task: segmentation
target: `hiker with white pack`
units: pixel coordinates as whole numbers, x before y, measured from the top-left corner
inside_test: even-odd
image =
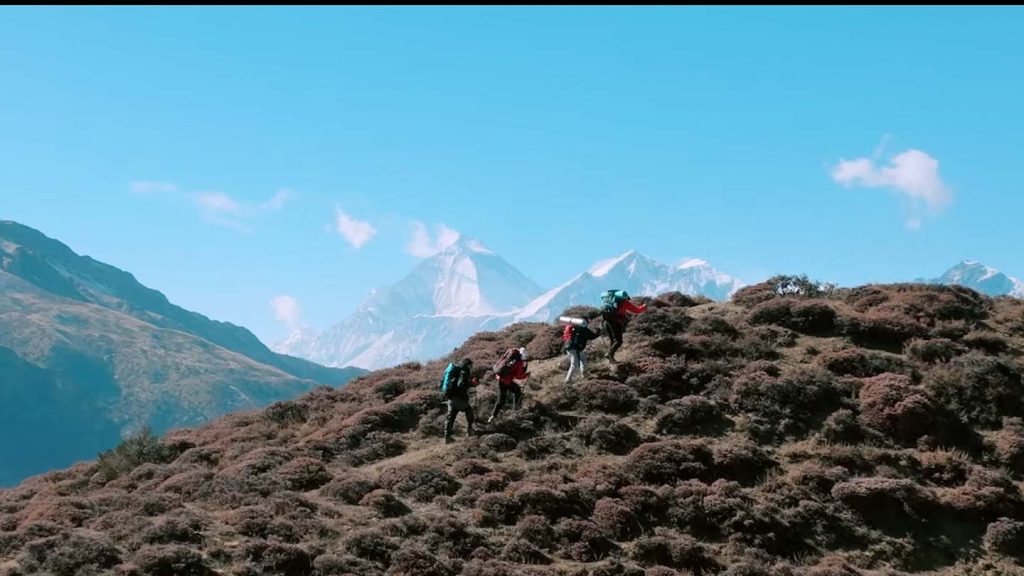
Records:
[[[570,366],[564,382],[569,383],[577,371],[582,379],[584,375],[586,359],[585,349],[590,340],[597,339],[601,333],[590,330],[586,319],[562,316],[559,320],[567,323],[563,331],[563,340],[565,344],[565,349],[570,358]]]

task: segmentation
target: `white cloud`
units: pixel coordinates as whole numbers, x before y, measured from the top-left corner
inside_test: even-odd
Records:
[[[246,232],[248,224],[268,213],[281,212],[287,204],[296,198],[298,194],[291,189],[281,188],[268,199],[258,203],[239,200],[223,192],[217,191],[191,191],[183,189],[174,183],[155,181],[132,181],[129,186],[134,194],[146,195],[159,193],[171,195],[173,198],[186,199],[197,207],[202,217],[209,222]]]
[[[287,202],[296,196],[295,192],[286,188],[284,188],[279,190],[268,200],[261,204],[261,210],[268,211],[277,212],[282,210]]]
[[[286,325],[291,330],[296,330],[301,326],[302,320],[302,316],[301,309],[297,300],[293,297],[289,295],[281,295],[275,297],[270,300],[270,304],[274,312],[275,318]]]
[[[856,187],[889,189],[903,195],[910,203],[910,212],[906,224],[909,229],[916,230],[922,226],[922,218],[925,212],[938,213],[952,202],[952,192],[939,176],[939,162],[927,153],[913,149],[908,149],[890,158],[888,165],[878,165],[870,158],[859,158],[852,160],[841,160],[834,168],[831,175],[836,182],[848,188]]]
[[[346,239],[352,246],[358,249],[372,238],[377,232],[376,228],[368,222],[357,220],[351,217],[339,208],[336,208],[336,215],[335,228],[336,232]]]
[[[418,258],[427,258],[436,254],[455,243],[460,238],[460,233],[450,228],[443,224],[437,225],[437,235],[436,239],[432,239],[426,225],[419,221],[413,221],[413,236],[407,247],[408,253]]]
[[[130,188],[133,193],[140,194],[163,193],[171,193],[175,192],[179,189],[176,184],[167,182],[151,181],[134,181],[130,183]]]
[[[233,214],[239,214],[242,210],[241,204],[236,201],[226,194],[221,192],[202,192],[196,194],[195,198],[198,205],[203,209],[212,212],[219,212]]]

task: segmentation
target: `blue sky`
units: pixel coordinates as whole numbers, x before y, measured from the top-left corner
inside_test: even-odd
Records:
[[[320,329],[346,316],[374,286],[395,282],[418,262],[408,248],[418,221],[433,235],[442,225],[482,240],[544,287],[563,282],[595,261],[633,249],[669,263],[694,255],[743,280],[757,281],[772,273],[801,273],[846,284],[936,276],[960,259],[977,259],[1017,277],[1024,274],[1021,234],[1024,164],[1024,12],[1019,8],[699,8],[388,8],[302,7],[0,8],[0,217],[32,226],[84,253],[127,270],[182,306],[248,327],[268,341],[286,333],[269,303],[275,296],[294,296],[308,323]],[[339,209],[346,217],[348,237],[338,232]]]

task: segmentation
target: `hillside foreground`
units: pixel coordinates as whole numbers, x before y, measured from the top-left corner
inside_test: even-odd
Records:
[[[965,288],[915,284],[873,285],[841,290],[778,279],[741,289],[729,303],[712,303],[671,292],[649,300],[649,311],[631,320],[617,365],[601,360],[607,340],[592,343],[587,378],[566,386],[560,326],[530,323],[475,335],[446,359],[373,372],[337,389],[326,387],[258,411],[230,415],[201,427],[134,439],[98,460],[30,479],[0,494],[0,575],[48,573],[56,576],[258,574],[473,576],[745,575],[1024,574],[1024,300],[986,297]],[[532,375],[523,408],[484,425],[496,391],[490,380],[477,391],[478,436],[468,438],[460,415],[453,445],[442,443],[444,404],[436,386],[447,361],[471,356],[482,373],[504,348],[523,345],[530,351]],[[568,313],[595,317],[593,308],[574,308]]]

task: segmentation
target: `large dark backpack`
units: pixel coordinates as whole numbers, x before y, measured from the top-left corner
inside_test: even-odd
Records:
[[[520,355],[517,348],[509,348],[494,365],[493,372],[502,378],[507,375],[516,361],[520,360]]]
[[[605,316],[617,313],[619,303],[624,300],[630,300],[630,297],[626,291],[622,290],[608,290],[603,292],[601,297],[602,299],[601,313]]]
[[[455,391],[459,385],[459,380],[462,372],[462,368],[453,363],[449,363],[445,371],[440,384],[440,392],[446,396]]]

